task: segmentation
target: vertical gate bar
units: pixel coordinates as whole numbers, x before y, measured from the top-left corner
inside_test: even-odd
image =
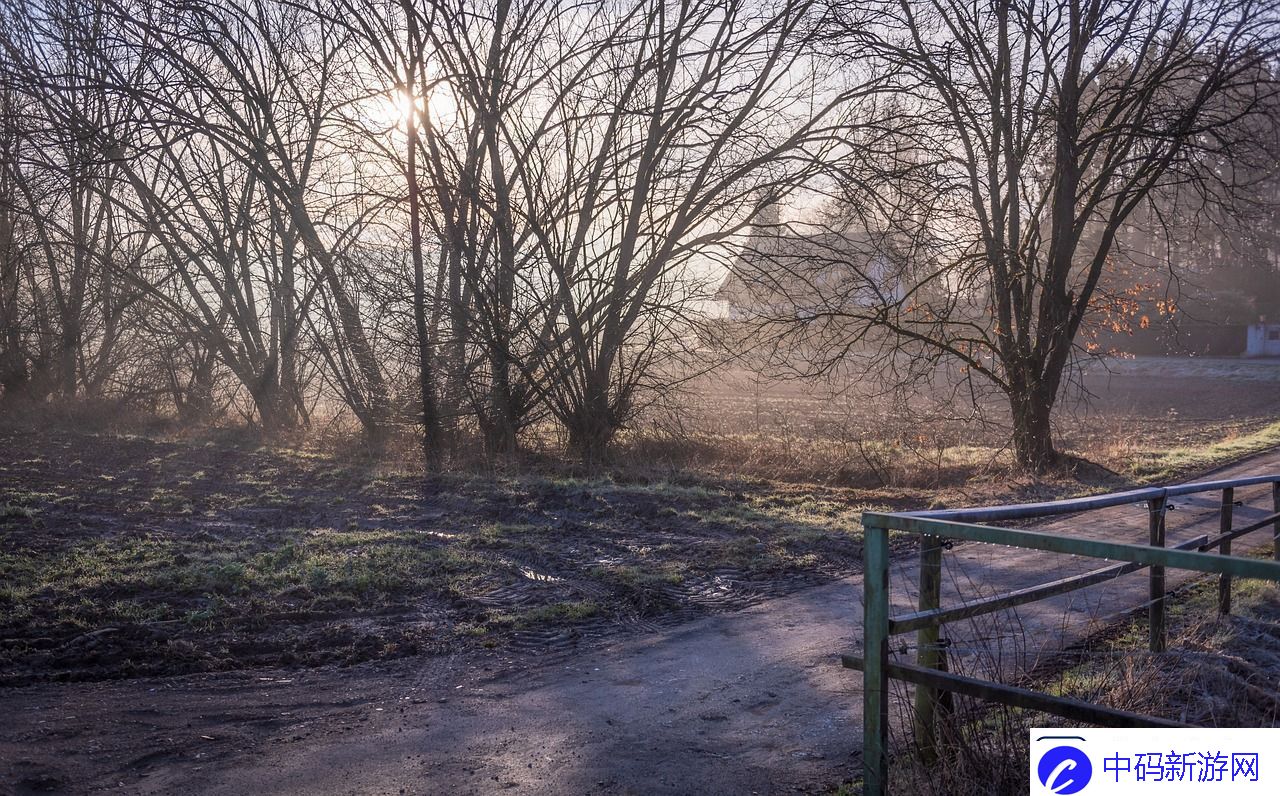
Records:
[[[1231,532],[1233,522],[1234,488],[1228,487],[1222,490],[1220,517],[1220,533],[1225,534]],[[1225,573],[1219,576],[1218,593],[1218,604],[1219,612],[1224,615],[1230,614],[1231,608],[1232,575]],[[1220,546],[1220,554],[1226,556],[1231,555],[1231,539],[1226,539]]]
[[[939,537],[925,534],[921,539],[919,566],[919,592],[918,607],[921,612],[939,608],[941,595],[941,573],[943,550],[943,540]],[[917,685],[915,689],[915,737],[921,760],[927,764],[932,764],[937,759],[936,734],[936,712],[938,700],[938,691],[932,687]],[[917,630],[917,664],[923,667],[934,669],[942,668],[940,662],[943,653],[939,647],[940,629],[936,624]]]
[[[1280,518],[1273,523],[1273,559],[1280,562]],[[1280,514],[1280,480],[1272,484],[1273,511]]]
[[[864,530],[864,668],[863,701],[864,736],[863,740],[864,794],[868,796],[884,796],[887,792],[888,766],[887,746],[888,736],[888,679],[886,667],[888,660],[889,580],[888,557],[889,549],[887,529],[867,526]]]
[[[1151,652],[1163,652],[1166,646],[1165,633],[1165,567],[1154,565],[1150,567],[1149,582],[1149,644]],[[1148,502],[1149,510],[1149,540],[1151,545],[1161,547],[1165,546],[1165,517],[1166,497],[1162,496]]]

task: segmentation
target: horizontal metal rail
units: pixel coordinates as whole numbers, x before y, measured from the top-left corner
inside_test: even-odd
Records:
[[[971,602],[958,606],[915,612],[891,618],[889,622],[889,634],[895,635],[987,614],[1093,586],[1145,568],[1148,564],[1136,563],[1126,563],[1111,566]],[[1175,550],[1204,550],[1209,542],[1208,536],[1202,535],[1168,549]]]
[[[1012,529],[899,514],[863,512],[864,528],[881,528],[1066,554],[1168,567],[1214,574],[1228,574],[1238,577],[1280,581],[1280,562],[1231,557],[1201,552],[1071,537],[1024,529]]]
[[[1203,482],[1194,482],[1186,484],[1169,486],[1164,488],[1167,496],[1172,497],[1201,492],[1218,491],[1227,488],[1237,488],[1265,484],[1272,484],[1280,482],[1280,474],[1263,475]]]
[[[944,509],[897,513],[897,516],[973,522],[988,522],[1024,519],[1062,515],[1203,492],[1280,482],[1280,474],[1275,474],[1205,482],[1200,482],[1164,487],[1151,487],[1116,493],[1083,497],[1058,501],[979,508]]]
[[[1219,575],[1219,612],[1228,613],[1232,576],[1280,582],[1280,473],[1152,488],[1045,503],[898,513],[864,512],[863,591],[864,658],[843,656],[844,665],[863,670],[863,744],[864,790],[870,796],[882,796],[887,790],[888,769],[889,683],[892,678],[915,683],[915,726],[921,759],[936,758],[935,721],[939,691],[955,692],[1023,708],[1045,711],[1089,723],[1116,726],[1185,726],[1177,723],[946,672],[946,657],[936,655],[940,625],[1069,592],[1150,567],[1150,648],[1154,653],[1165,650],[1165,568],[1172,568]],[[1120,562],[1100,569],[950,608],[940,606],[941,540],[948,538],[1095,558]],[[1150,544],[1140,545],[978,524],[1072,514],[1145,502]],[[920,548],[918,611],[891,619],[889,611],[889,531],[916,533],[926,537]],[[1165,517],[1170,497],[1221,491],[1218,536],[1204,536],[1167,548]],[[1235,488],[1269,484],[1275,513],[1240,529],[1231,528]],[[1230,556],[1231,540],[1270,525],[1274,525],[1274,562]],[[889,644],[892,635],[917,630],[917,664],[891,662]],[[1203,552],[1220,547],[1221,555]]]
[[[1145,488],[1123,492],[1071,499],[1062,501],[1009,505],[981,508],[944,509],[897,513],[897,516],[975,522],[988,522],[1036,518],[1089,511],[1111,507],[1142,502],[1158,498],[1164,493],[1162,488]]]
[[[1069,719],[1107,727],[1164,727],[1179,728],[1193,726],[1186,724],[1116,709],[1065,697],[1059,697],[1027,689],[909,664],[891,662],[885,665],[886,673],[894,679],[1021,708],[1052,713]],[[864,659],[854,655],[842,655],[842,666],[864,672]]]
[[[1280,519],[1280,511],[1268,516],[1263,519],[1244,527],[1235,529],[1206,540],[1198,549],[1204,551],[1216,548],[1227,542],[1261,529],[1265,526],[1273,524]]]

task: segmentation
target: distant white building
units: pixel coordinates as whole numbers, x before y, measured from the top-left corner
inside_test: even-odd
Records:
[[[730,320],[794,318],[804,320],[822,313],[881,306],[900,300],[904,293],[902,274],[883,252],[885,241],[873,239],[868,233],[824,230],[806,234],[792,232],[778,223],[775,209],[750,237],[715,295]]]
[[[1280,356],[1280,322],[1268,322],[1264,320],[1248,326],[1245,356],[1252,357]]]

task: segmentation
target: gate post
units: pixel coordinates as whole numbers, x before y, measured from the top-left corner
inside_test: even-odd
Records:
[[[1280,517],[1273,524],[1273,559],[1280,562]],[[1280,513],[1280,480],[1272,484],[1273,509],[1274,513]]]
[[[919,566],[919,594],[918,609],[922,612],[940,608],[943,541],[939,536],[925,535],[921,539]],[[937,760],[936,717],[938,702],[938,690],[929,686],[917,685],[915,689],[915,738],[922,762],[930,764]],[[930,625],[917,630],[917,664],[925,668],[936,669],[943,668],[940,659],[944,654],[939,646],[940,630],[939,625]]]
[[[888,767],[887,745],[888,739],[888,678],[886,666],[888,662],[889,576],[888,562],[889,554],[888,532],[886,528],[864,527],[864,647],[863,718],[864,722],[863,755],[865,796],[884,796],[887,791]]]
[[[1166,647],[1165,614],[1165,567],[1161,565],[1151,565],[1149,577],[1149,647],[1152,652],[1163,652]],[[1165,523],[1166,497],[1162,496],[1148,502],[1149,512],[1149,541],[1152,546],[1165,547]]]
[[[1220,517],[1220,533],[1226,534],[1232,531],[1234,498],[1234,488],[1228,487],[1222,490]],[[1231,596],[1232,578],[1230,574],[1223,573],[1219,576],[1218,601],[1219,612],[1224,615],[1230,614],[1231,608]],[[1227,539],[1222,542],[1219,551],[1221,555],[1227,556],[1231,555],[1231,540]]]

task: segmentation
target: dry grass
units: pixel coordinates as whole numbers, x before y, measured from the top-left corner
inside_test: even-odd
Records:
[[[1246,580],[1234,584],[1232,616],[1217,614],[1217,579],[1204,579],[1180,591],[1170,600],[1169,619],[1171,627],[1169,650],[1155,655],[1142,649],[1146,636],[1145,619],[1124,625],[1089,646],[1089,658],[1063,671],[1056,690],[1136,712],[1162,716],[1195,725],[1226,727],[1277,726],[1280,722],[1280,698],[1274,686],[1280,676],[1280,585]]]
[[[1024,685],[1034,689],[1191,724],[1212,727],[1280,727],[1280,699],[1275,686],[1280,677],[1280,584],[1239,581],[1233,591],[1233,615],[1221,617],[1217,612],[1217,580],[1211,577],[1185,587],[1169,600],[1169,651],[1155,655],[1145,650],[1147,625],[1144,617],[1117,624],[1045,666]],[[1031,727],[1072,726],[1072,722],[1042,713],[988,704],[956,697],[952,723],[940,728],[940,765],[921,765],[910,730],[902,730],[894,740],[901,753],[892,760],[893,792],[926,794],[1025,794],[1028,765],[1028,732]],[[902,689],[897,727],[910,728],[909,702],[905,685]]]
[[[946,495],[939,500],[980,498],[991,493],[988,484],[1007,485],[1024,492],[1048,488],[1046,497],[1126,484],[1165,481],[1280,445],[1280,362],[1232,360],[1161,360],[1119,362],[1114,373],[1094,368],[1058,404],[1054,430],[1057,446],[1071,460],[1095,464],[1085,472],[1060,472],[1047,479],[1022,479],[1013,469],[1006,409],[1002,397],[924,386],[907,394],[883,395],[863,383],[769,380],[745,370],[721,369],[703,377],[649,409],[618,437],[610,475],[689,482],[730,478]],[[313,428],[267,440],[250,428],[185,425],[100,402],[82,401],[33,408],[31,417],[8,416],[8,425],[149,436],[180,442],[217,442],[367,463],[396,473],[420,469],[418,442],[410,426],[379,451],[368,451],[356,425],[337,416],[317,421]],[[478,441],[464,434],[450,470],[594,476],[563,457],[563,434],[551,425],[525,434],[525,455],[518,462],[487,462]]]
[[[1004,483],[1013,477],[1006,408],[998,396],[972,396],[928,387],[906,396],[877,395],[864,385],[792,381],[768,381],[742,370],[717,373],[692,385],[687,392],[652,410],[619,442],[621,460],[722,475],[827,485],[937,490],[991,481]],[[1091,372],[1058,406],[1054,430],[1057,447],[1073,461],[1085,460],[1096,465],[1092,473],[1064,475],[1083,481],[1083,488],[1175,479],[1280,444],[1280,363],[1248,363],[1253,367],[1236,375],[1234,362],[1206,371],[1204,364],[1162,359],[1144,370],[1131,365],[1121,373]]]

